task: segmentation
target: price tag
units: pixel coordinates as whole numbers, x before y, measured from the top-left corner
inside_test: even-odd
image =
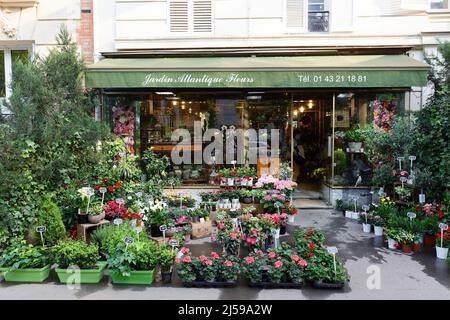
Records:
[[[408,212],[407,215],[407,217],[411,219],[415,219],[417,217],[416,213],[412,212]]]
[[[327,250],[329,254],[333,254],[334,255],[338,253],[338,248],[336,247],[327,247]]]
[[[124,204],[125,203],[124,199],[120,198],[119,198],[115,200],[118,205],[119,203],[119,206]]]
[[[179,240],[178,240],[173,239],[169,241],[168,244],[173,247],[178,247],[179,245]]]
[[[161,232],[163,232],[167,230],[167,229],[166,225],[161,225],[159,228]]]
[[[104,187],[102,187],[99,189],[100,193],[105,194],[107,191],[108,190]]]
[[[415,161],[416,160],[416,156],[412,155],[410,156],[409,157],[410,162],[411,161]]]
[[[440,223],[439,226],[440,229],[444,231],[448,229],[450,227],[448,225],[444,223]]]
[[[400,161],[404,161],[405,158],[402,156],[401,157],[397,157],[397,160]]]
[[[368,205],[363,205],[362,208],[366,213],[370,208]]]
[[[92,188],[88,188],[86,191],[87,195],[89,196],[93,196],[95,194],[95,190]]]
[[[46,232],[46,227],[44,226],[40,226],[36,227],[36,231],[39,233],[43,233]]]
[[[130,237],[126,237],[124,240],[125,243],[128,244],[128,245],[133,243],[134,241],[134,239]]]
[[[116,224],[117,226],[123,224],[123,220],[119,218],[116,219],[115,218],[113,222],[115,226]]]

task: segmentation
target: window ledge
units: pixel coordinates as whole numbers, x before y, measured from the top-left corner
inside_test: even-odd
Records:
[[[37,0],[0,0],[0,7],[15,8],[24,8],[33,7],[37,4]]]
[[[450,12],[450,8],[448,9],[431,9],[426,12],[429,14],[449,14]]]

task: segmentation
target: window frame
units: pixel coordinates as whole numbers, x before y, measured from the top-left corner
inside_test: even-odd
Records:
[[[194,0],[186,0],[188,5],[187,6],[188,9],[187,18],[188,31],[184,32],[184,31],[175,32],[171,31],[171,5],[170,7],[171,0],[168,0],[166,9],[167,15],[167,34],[171,36],[177,37],[182,36],[193,36],[210,35],[214,34],[215,21],[214,17],[215,13],[214,0],[210,0],[211,4],[211,32],[203,32],[195,31],[194,24]]]
[[[437,13],[446,12],[450,12],[450,1],[448,0],[441,0],[441,2],[443,2],[447,1],[447,7],[435,9],[436,8],[431,8],[431,4],[434,2],[439,2],[435,0],[429,0],[428,3],[428,9],[427,11],[431,13]]]

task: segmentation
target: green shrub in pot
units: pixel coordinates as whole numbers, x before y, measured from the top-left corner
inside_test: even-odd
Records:
[[[333,255],[329,254],[325,249],[320,248],[320,249],[315,250],[314,254],[309,258],[307,266],[305,270],[306,279],[314,281],[318,281],[330,284],[337,283],[344,283],[349,281],[350,277],[346,269],[343,265],[338,257],[336,257],[336,273],[334,269]]]

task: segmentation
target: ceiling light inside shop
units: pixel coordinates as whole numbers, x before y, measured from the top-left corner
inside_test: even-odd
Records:
[[[172,104],[175,106],[179,105],[178,104],[178,101],[174,100],[173,102],[172,100]]]
[[[300,113],[302,113],[306,110],[305,109],[302,105],[302,107],[300,107]]]
[[[294,112],[294,116],[297,116],[298,115],[298,111],[296,109]]]
[[[313,107],[313,103],[311,102],[309,102],[308,107],[310,109],[314,108]]]
[[[352,98],[354,94],[352,93],[342,93],[337,96],[339,98]]]
[[[247,96],[247,100],[259,100],[263,98],[260,96]]]
[[[172,92],[154,92],[158,95],[174,95],[174,93]]]

